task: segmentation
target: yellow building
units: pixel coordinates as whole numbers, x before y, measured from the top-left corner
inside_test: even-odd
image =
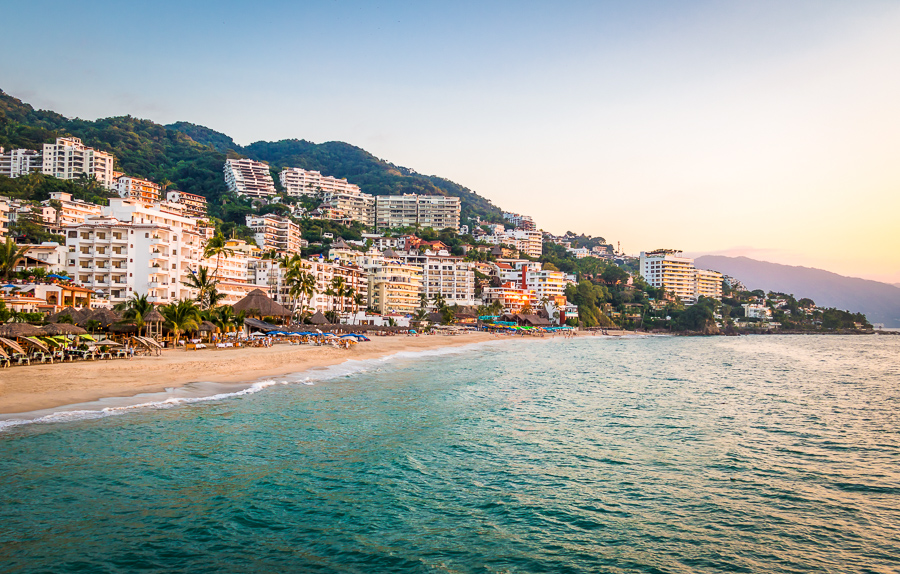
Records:
[[[369,270],[368,305],[382,314],[390,312],[413,313],[420,305],[419,295],[422,291],[422,269],[416,266],[393,262],[386,262]]]

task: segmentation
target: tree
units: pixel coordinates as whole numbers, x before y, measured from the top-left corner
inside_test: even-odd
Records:
[[[29,247],[25,246],[20,248],[16,245],[11,237],[7,237],[5,244],[0,245],[0,279],[7,281],[13,272],[17,263],[24,255],[27,251]]]
[[[331,288],[333,296],[337,298],[340,304],[340,312],[344,312],[344,298],[349,295],[345,277],[334,277],[331,282]]]
[[[615,265],[608,265],[601,274],[601,277],[606,284],[615,285],[627,282],[629,276],[628,272]]]
[[[138,329],[139,336],[147,324],[144,319],[154,308],[153,304],[148,299],[147,295],[133,294],[129,299],[124,302],[118,304],[113,308],[117,311],[124,311],[123,318],[123,322],[128,322],[134,324]]]
[[[361,306],[366,302],[366,298],[359,291],[355,291],[352,296],[352,300],[354,307],[354,325],[356,321],[356,317]]]
[[[180,334],[198,329],[201,321],[200,311],[194,302],[188,299],[184,299],[170,304],[162,308],[162,314],[166,319],[166,323],[172,332],[177,345]]]
[[[226,296],[217,292],[218,280],[209,274],[207,267],[200,266],[197,272],[191,270],[191,274],[187,276],[187,281],[183,282],[184,285],[197,290],[196,300],[201,310],[206,310],[214,308]]]
[[[227,257],[233,255],[233,250],[227,247],[227,241],[223,234],[219,232],[207,241],[204,247],[203,253],[203,257],[207,259],[214,257],[216,258],[216,266],[213,275],[217,278],[221,259],[223,255]]]

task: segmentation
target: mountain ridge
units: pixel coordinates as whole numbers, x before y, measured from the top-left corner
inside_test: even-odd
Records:
[[[813,299],[820,306],[834,307],[864,313],[871,322],[882,323],[889,327],[900,327],[900,287],[887,283],[847,276],[811,267],[786,265],[761,261],[742,256],[732,257],[717,255],[705,255],[695,258],[695,266],[710,269],[730,275],[743,282],[749,290],[761,289],[792,294]]]

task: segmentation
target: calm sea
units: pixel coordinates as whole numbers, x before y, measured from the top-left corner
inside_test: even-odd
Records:
[[[900,337],[774,337],[658,338],[513,341],[457,352],[372,362],[343,375],[328,371],[244,395],[164,408],[141,408],[116,416],[7,427],[0,435],[0,567],[1,572],[571,572],[898,572],[900,563]]]

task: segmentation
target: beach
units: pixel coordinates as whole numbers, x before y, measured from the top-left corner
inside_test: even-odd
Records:
[[[271,347],[228,349],[207,349],[196,351],[166,350],[159,356],[103,361],[38,365],[0,370],[0,414],[22,413],[115,397],[130,397],[137,394],[158,392],[196,382],[236,383],[335,365],[346,361],[375,359],[401,352],[419,351],[477,343],[497,339],[490,333],[465,333],[453,336],[432,335],[372,337],[370,341],[354,345],[349,349],[321,346],[277,344]]]

